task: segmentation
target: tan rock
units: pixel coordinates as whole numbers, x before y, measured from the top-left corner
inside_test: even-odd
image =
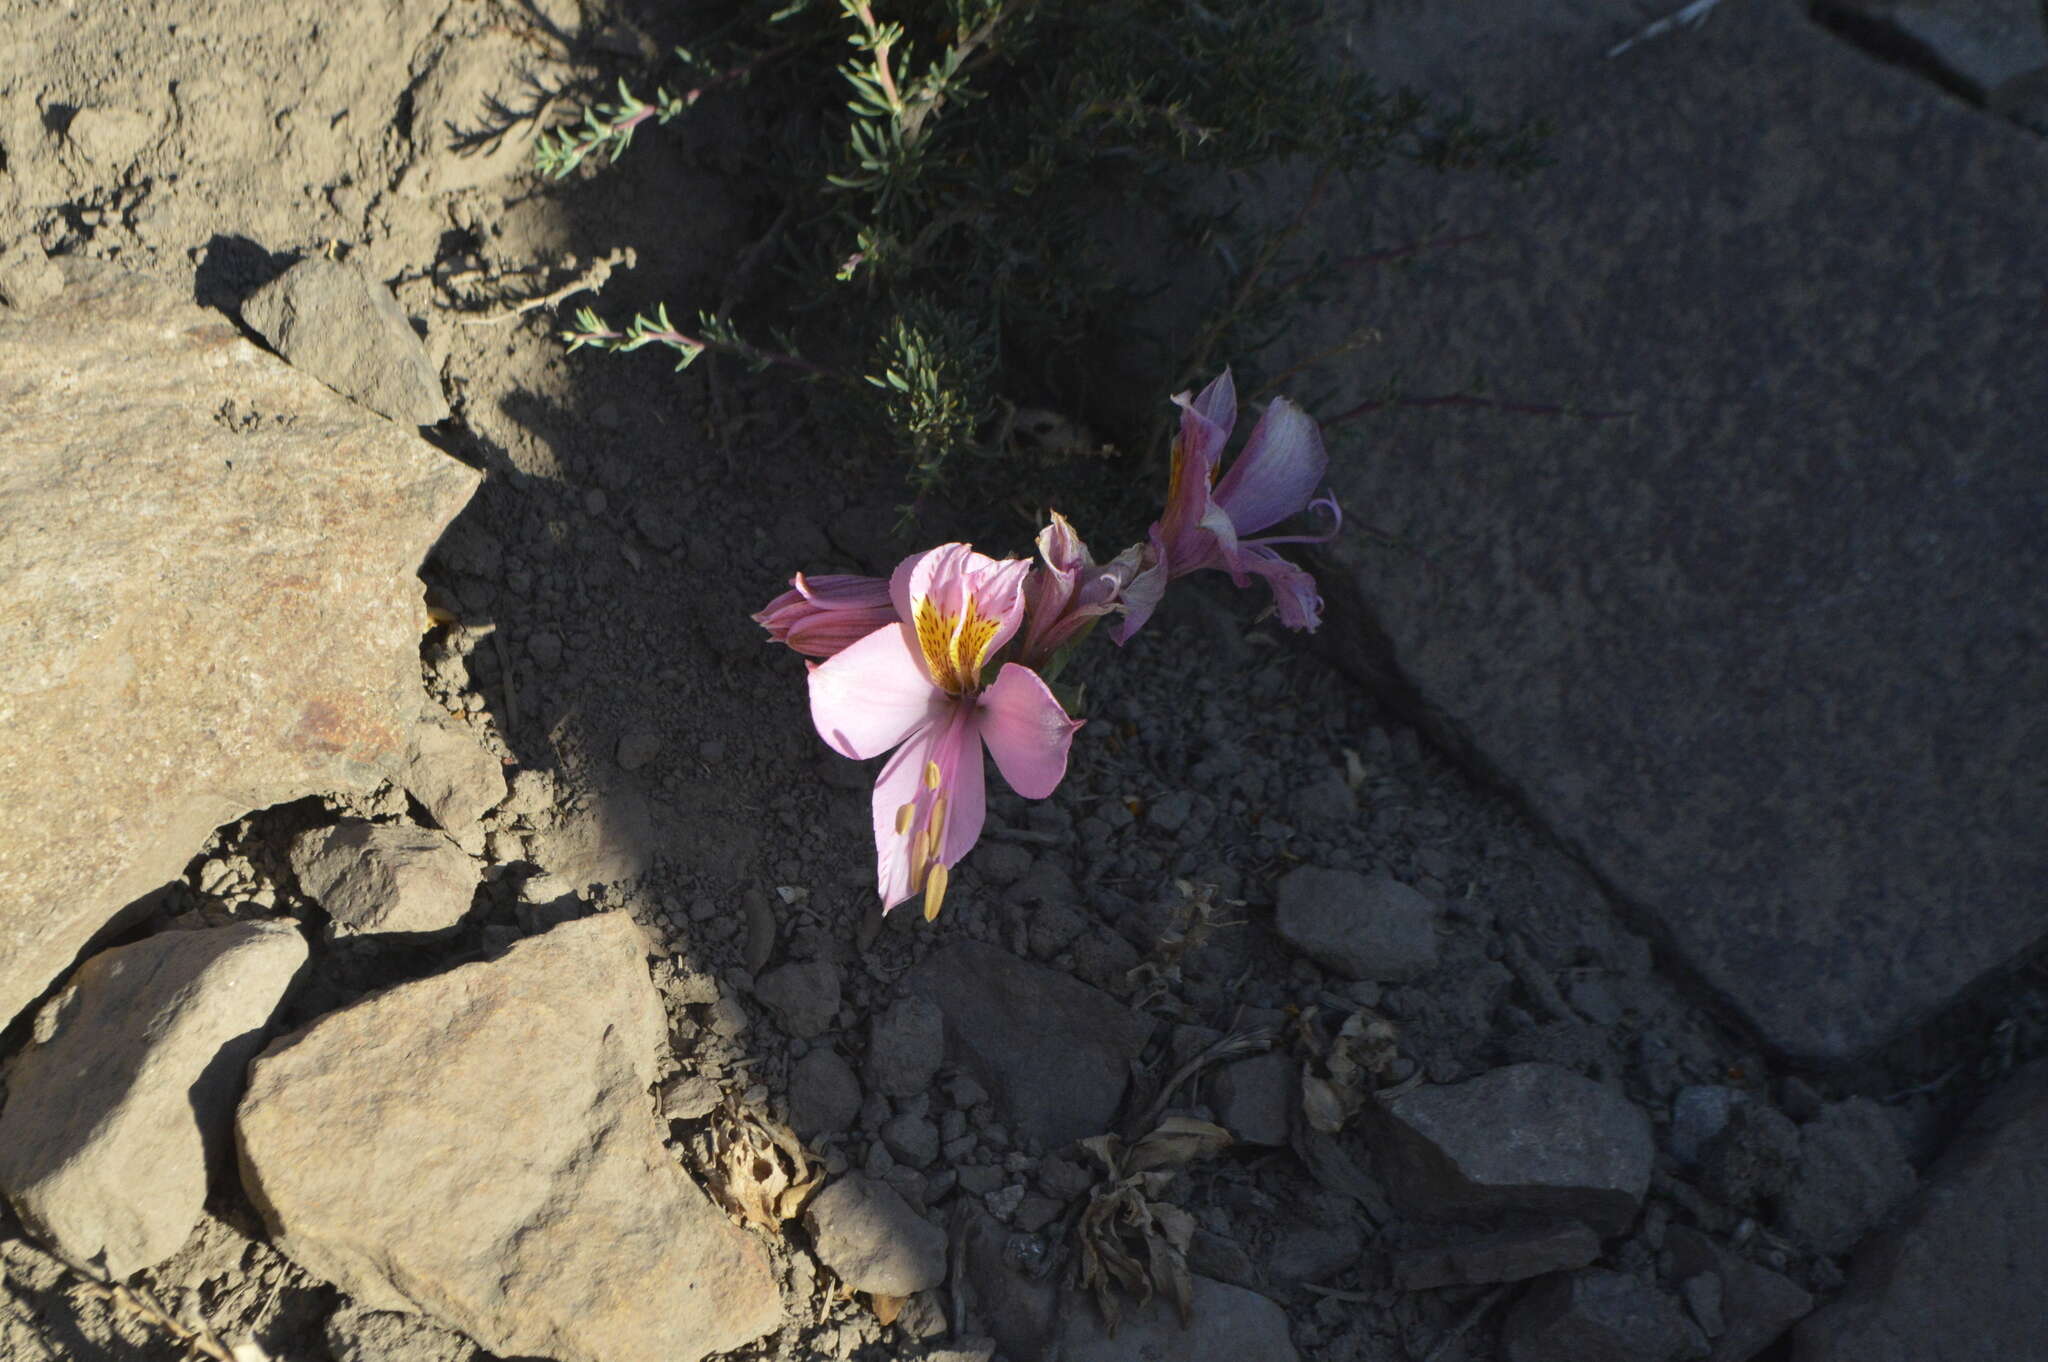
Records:
[[[475,825],[483,816],[507,797],[507,784],[502,763],[473,734],[453,725],[430,721],[419,726],[414,735],[415,745],[404,779],[405,787],[444,829],[456,834]]]
[[[780,1324],[780,1296],[760,1246],[721,1215],[665,1149],[650,1092],[666,1024],[660,998],[645,970],[646,941],[623,912],[570,922],[514,946],[506,955],[381,993],[279,1042],[254,1064],[237,1125],[245,1187],[282,1250],[370,1308],[425,1311],[501,1354],[596,1362],[682,1362],[743,1345]]]
[[[0,1187],[26,1223],[81,1263],[103,1255],[106,1272],[118,1279],[167,1258],[182,1246],[204,1209],[209,1161],[220,1167],[244,1070],[269,1020],[308,955],[305,940],[293,924],[282,920],[161,934],[95,955],[39,1014],[31,1041],[14,1063],[0,1120]]]
[[[212,828],[247,811],[321,789],[366,790],[401,771],[419,698],[417,642],[423,619],[416,564],[477,485],[478,475],[245,342],[224,318],[181,301],[157,284],[88,262],[66,261],[67,288],[40,308],[0,312],[0,728],[0,806],[8,811],[8,835],[0,840],[0,1024],[16,1014],[129,904],[174,877]]]
[[[347,932],[436,932],[454,926],[470,909],[482,868],[443,833],[404,824],[379,824],[349,819],[335,826],[309,830],[294,840],[289,859],[302,888],[329,914],[338,928]]]

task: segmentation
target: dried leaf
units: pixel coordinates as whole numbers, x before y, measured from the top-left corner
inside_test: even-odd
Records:
[[[1213,1123],[1177,1115],[1167,1117],[1151,1132],[1142,1138],[1130,1152],[1125,1166],[1132,1172],[1144,1172],[1157,1169],[1175,1169],[1193,1162],[1214,1157],[1230,1147],[1234,1140],[1226,1129]]]
[[[871,1294],[869,1299],[872,1310],[880,1324],[887,1326],[893,1324],[907,1302],[908,1297],[877,1294]]]
[[[1301,1077],[1303,1109],[1311,1128],[1326,1134],[1335,1134],[1341,1130],[1356,1108],[1348,1105],[1330,1083],[1305,1069]]]

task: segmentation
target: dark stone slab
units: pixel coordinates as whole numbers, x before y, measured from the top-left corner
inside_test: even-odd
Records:
[[[1393,11],[1359,21],[1359,60],[1406,60],[1381,74],[1481,98],[1488,111],[1534,110],[1556,119],[1555,165],[1520,190],[1478,177],[1387,176],[1323,211],[1340,253],[1465,232],[1485,239],[1423,255],[1415,271],[1365,270],[1344,324],[1381,333],[1318,410],[1327,421],[1401,375],[1411,396],[1461,391],[1478,368],[1500,396],[1632,411],[1609,421],[1454,408],[1380,410],[1342,427],[1330,475],[1353,517],[1384,533],[1340,539],[1328,636],[1358,669],[1403,678],[1421,715],[1504,779],[1782,1053],[1824,1062],[1852,1058],[1929,1015],[2048,936],[2048,793],[2037,760],[2048,747],[2048,382],[2043,382],[2040,224],[2048,218],[2048,144],[1836,39],[1791,3],[1730,3],[1705,24],[1604,56],[1641,18],[1488,0],[1450,20]],[[1297,340],[1304,353],[1332,339],[1309,328]],[[1456,30],[1430,49],[1429,24]]]
[[[1594,1081],[1549,1063],[1525,1063],[1504,1067],[1458,1084],[1425,1086],[1374,1103],[1369,1113],[1375,1153],[1396,1197],[1413,1214],[1430,1218],[1482,1219],[1515,1214],[1572,1217],[1612,1235],[1625,1229],[1638,1211],[1650,1179],[1655,1150],[1647,1117],[1624,1097]]]
[[[1710,1275],[1717,1284],[1722,1327],[1714,1333],[1708,1362],[1748,1362],[1778,1339],[1796,1321],[1805,1316],[1814,1306],[1810,1294],[1781,1274],[1747,1260],[1703,1234],[1686,1227],[1674,1226],[1667,1233],[1666,1250],[1672,1261],[1671,1277],[1689,1282]]]
[[[1796,1362],[1971,1362],[2048,1356],[2048,1178],[2048,1060],[2025,1069],[1978,1110],[1937,1164],[1899,1226],[1879,1235],[1856,1255],[1844,1294],[1799,1325]]]
[[[935,1002],[943,1014],[947,1054],[991,1088],[1001,1113],[1020,1136],[1048,1150],[1107,1130],[1128,1082],[1130,1064],[1149,1038],[1153,1023],[1103,992],[1062,973],[1023,960],[994,946],[960,939],[932,953],[912,970],[906,982],[912,995]]]

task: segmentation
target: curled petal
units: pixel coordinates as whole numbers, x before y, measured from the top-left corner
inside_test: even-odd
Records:
[[[996,681],[981,696],[978,717],[979,730],[1006,782],[1019,794],[1033,799],[1049,796],[1064,776],[1072,736],[1082,724],[1070,718],[1043,680],[1030,669],[1011,662],[1004,666]]]
[[[752,616],[774,640],[810,657],[829,658],[838,651],[897,618],[890,601],[888,583],[882,579],[853,575],[831,575],[809,578],[799,572],[792,580],[792,587]]]
[[[1294,630],[1313,632],[1319,625],[1323,603],[1312,575],[1262,544],[1246,545],[1239,561],[1247,572],[1264,578],[1273,593],[1275,609],[1283,625]]]
[[[906,626],[898,622],[877,630],[813,668],[808,677],[813,722],[822,739],[837,752],[856,759],[867,759],[895,747],[942,710],[947,698],[931,685]]]
[[[1233,375],[1227,368],[1190,401],[1183,404],[1227,435],[1234,426],[1236,419],[1236,398]]]
[[[1285,397],[1273,399],[1245,446],[1214,491],[1213,502],[1224,510],[1239,536],[1249,536],[1305,509],[1321,482],[1329,462],[1315,421]]]
[[[1121,590],[1122,614],[1110,628],[1110,638],[1121,647],[1144,626],[1162,598],[1171,578],[1170,568],[1164,552],[1159,530],[1155,526],[1142,564]]]

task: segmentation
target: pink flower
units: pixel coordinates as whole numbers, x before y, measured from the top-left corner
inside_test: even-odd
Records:
[[[752,618],[769,632],[773,640],[811,657],[828,658],[877,629],[897,620],[888,582],[884,579],[855,575],[828,575],[809,579],[799,572],[792,580],[792,589],[778,596]]]
[[[896,749],[875,783],[872,808],[877,847],[877,879],[885,911],[922,890],[926,919],[937,916],[953,865],[973,848],[986,815],[982,748],[985,744],[1009,786],[1028,798],[1047,797],[1063,778],[1072,734],[1078,729],[1035,671],[1015,663],[1004,663],[992,684],[982,686],[982,668],[1018,632],[1024,613],[1029,560],[993,560],[957,542],[903,560],[888,584],[898,619],[841,650],[809,672],[812,719],[824,741],[845,756],[863,760]]]
[[[1026,665],[1047,674],[1047,663],[1057,663],[1061,652],[1083,639],[1101,616],[1122,608],[1122,591],[1137,573],[1142,546],[1133,546],[1108,564],[1097,565],[1083,542],[1063,516],[1056,512],[1036,540],[1043,566],[1026,580],[1026,619],[1018,657]]]
[[[1336,534],[1342,515],[1333,497],[1313,497],[1329,462],[1316,423],[1286,398],[1276,398],[1264,413],[1226,475],[1217,482],[1221,454],[1237,419],[1234,383],[1228,370],[1192,398],[1184,392],[1173,399],[1183,410],[1180,435],[1175,441],[1166,512],[1151,528],[1144,568],[1124,590],[1125,613],[1111,635],[1121,645],[1143,625],[1171,580],[1208,567],[1227,571],[1238,586],[1247,586],[1252,575],[1264,578],[1272,591],[1279,616],[1287,627],[1312,631],[1319,623],[1322,603],[1312,576],[1274,551],[1280,544],[1325,542]],[[1323,534],[1245,538],[1307,509],[1326,505],[1336,522]]]

